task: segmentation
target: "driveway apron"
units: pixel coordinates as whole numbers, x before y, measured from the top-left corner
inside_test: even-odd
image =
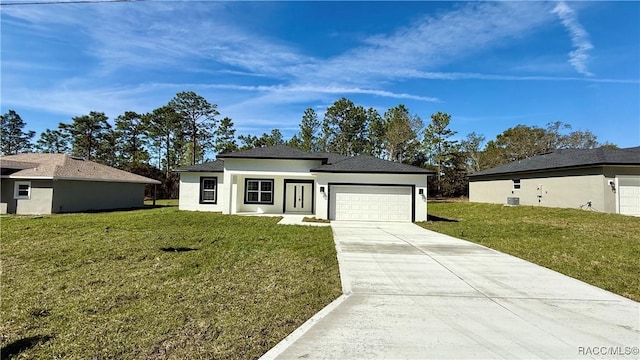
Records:
[[[640,342],[640,304],[529,262],[465,241],[427,230],[410,223],[332,222],[344,294],[341,300],[266,354],[264,358],[293,359],[390,359],[403,358],[426,359],[593,359],[637,359]]]

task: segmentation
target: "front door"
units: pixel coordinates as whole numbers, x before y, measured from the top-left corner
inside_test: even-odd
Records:
[[[313,190],[312,183],[302,183],[288,182],[286,185],[285,213],[311,213],[313,204],[312,200],[313,198]]]

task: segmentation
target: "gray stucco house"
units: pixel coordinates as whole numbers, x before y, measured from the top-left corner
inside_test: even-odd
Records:
[[[31,214],[43,214],[133,208],[138,208],[144,206],[144,194],[145,184],[161,184],[158,181],[80,158],[62,154],[20,154],[0,157],[0,213]]]
[[[470,201],[475,202],[497,203],[572,208],[588,208],[603,212],[640,216],[640,146],[622,149],[567,149],[536,156],[470,175],[469,192]]]

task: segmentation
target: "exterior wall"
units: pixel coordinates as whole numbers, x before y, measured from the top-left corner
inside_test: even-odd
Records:
[[[599,211],[615,212],[615,196],[612,192],[607,180],[602,172],[602,168],[593,168],[589,169],[578,169],[503,176],[488,177],[481,179],[471,179],[469,186],[470,202],[480,202],[506,204],[508,197],[518,197],[521,205],[573,208],[578,208],[590,201],[593,208]],[[513,189],[513,179],[520,179],[521,183],[519,191]]]
[[[8,179],[0,179],[0,214],[15,213],[16,200],[13,199],[14,184],[14,180]]]
[[[288,160],[266,159],[224,159],[224,170],[232,172],[237,171],[245,173],[247,172],[268,173],[301,173],[309,175],[309,170],[321,165],[321,160]]]
[[[26,180],[2,179],[1,192],[0,209],[4,213],[27,214],[50,214],[52,210],[53,187],[52,180]],[[31,184],[30,195],[30,199],[14,199],[14,187],[15,181],[29,181]]]
[[[78,212],[96,210],[139,208],[144,206],[144,192],[145,184],[89,181],[54,180],[53,203],[53,212],[59,213],[68,212]]]
[[[229,189],[224,180],[223,173],[213,172],[184,172],[180,174],[179,201],[179,210],[224,212],[228,208],[229,194]],[[200,181],[201,177],[213,177],[217,178],[217,183],[216,204],[208,203],[200,204]]]
[[[225,159],[224,166],[225,170],[224,181],[228,185],[220,196],[224,196],[230,199],[229,203],[224,206],[224,213],[253,213],[282,214],[284,206],[284,180],[315,180],[314,176],[310,174],[309,169],[322,165],[320,160],[289,160],[267,159]],[[245,181],[247,179],[274,179],[273,204],[244,204],[245,188]],[[314,202],[319,197],[314,193]]]
[[[328,183],[336,184],[341,183],[346,184],[350,183],[357,184],[378,184],[411,185],[415,186],[414,204],[415,214],[415,221],[426,221],[427,217],[427,175],[421,175],[378,174],[353,174],[331,173],[317,173],[317,181],[315,185],[316,191],[316,217],[324,219],[328,219],[328,209],[330,197]],[[325,193],[320,193],[320,186],[325,187]],[[424,195],[419,194],[419,189],[423,189]]]
[[[640,166],[604,166],[603,171],[605,180],[603,184],[605,199],[605,207],[607,212],[618,213],[618,196],[617,191],[611,188],[610,182],[613,182],[616,189],[618,187],[616,176],[640,176]]]
[[[299,174],[283,175],[274,176],[272,173],[261,172],[248,175],[237,175],[233,176],[233,191],[232,196],[234,204],[232,213],[241,213],[246,212],[253,213],[278,214],[282,214],[284,208],[285,180],[311,180],[316,181],[312,175],[303,176]],[[274,185],[273,204],[244,204],[245,190],[245,179],[274,179]],[[314,195],[314,207],[316,207],[317,195],[317,191]]]
[[[415,186],[414,208],[415,212],[415,221],[425,221],[427,217],[426,193],[427,189],[427,175],[364,174],[318,173],[311,174],[309,170],[320,165],[322,161],[316,160],[237,159],[225,159],[225,173],[205,173],[187,172],[181,173],[179,206],[180,210],[220,211],[227,214],[248,213],[282,214],[284,209],[285,180],[298,180],[313,181],[314,194],[313,199],[314,204],[312,213],[316,218],[328,219],[329,194],[328,183],[382,184],[405,185]],[[245,179],[274,179],[273,204],[245,204]],[[200,188],[200,180],[202,176],[218,178],[218,185],[217,204],[199,204]],[[320,186],[324,187],[324,193],[320,192]],[[424,194],[418,194],[421,189]]]

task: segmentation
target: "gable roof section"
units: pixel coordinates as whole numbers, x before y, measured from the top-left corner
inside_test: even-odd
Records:
[[[220,159],[216,159],[218,160],[202,163],[204,164],[198,164],[187,167],[181,168],[174,170],[176,172],[224,172],[224,161]]]
[[[104,165],[91,161],[63,154],[37,154],[30,153],[26,154],[22,154],[0,157],[0,167],[4,176],[11,178],[45,178],[57,180],[78,180],[133,183],[156,184],[160,184],[160,181],[152,179]],[[6,169],[18,170],[13,171],[9,174],[5,174]]]
[[[471,177],[478,177],[492,175],[513,174],[517,173],[534,172],[557,169],[562,169],[608,165],[640,165],[640,146],[638,147],[619,149],[608,149],[604,148],[588,149],[568,149],[558,150],[552,153],[544,154],[535,156],[522,160],[509,163],[495,168],[489,169],[469,175]]]
[[[377,173],[400,174],[423,174],[425,175],[434,174],[434,172],[429,170],[414,166],[380,159],[365,155],[359,155],[361,156],[347,157],[343,160],[339,160],[334,163],[323,165],[310,170],[313,172],[346,173]]]
[[[314,154],[303,151],[284,145],[278,145],[274,146],[255,148],[247,150],[229,153],[220,154],[216,157],[219,159],[272,159],[295,160],[319,160],[326,161],[327,158],[318,154]]]

